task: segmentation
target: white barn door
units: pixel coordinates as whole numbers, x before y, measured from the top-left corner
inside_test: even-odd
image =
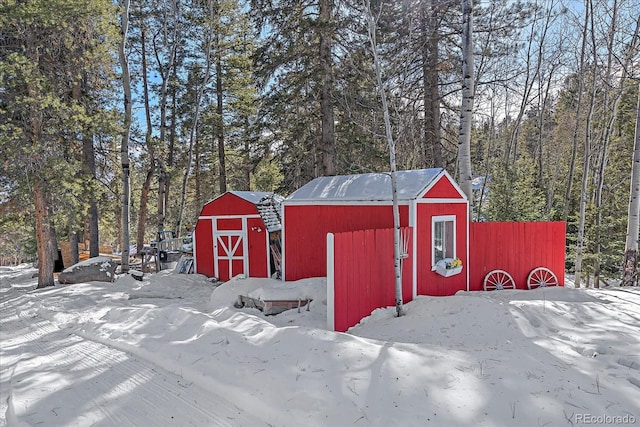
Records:
[[[226,281],[239,274],[244,274],[247,278],[248,274],[248,265],[247,217],[216,217],[213,222],[214,264],[215,276],[222,281]]]

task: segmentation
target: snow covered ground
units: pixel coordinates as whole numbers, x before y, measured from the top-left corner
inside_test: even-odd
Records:
[[[517,291],[463,293],[450,297],[422,297],[405,305],[406,317],[394,318],[395,308],[377,310],[346,334],[326,331],[326,286],[323,278],[285,284],[265,279],[235,279],[217,287],[202,276],[164,272],[144,276],[143,282],[124,275],[114,283],[94,282],[35,290],[34,270],[24,265],[16,268],[0,267],[0,426],[392,426],[515,426],[640,425],[640,289],[577,290],[560,288]],[[291,310],[276,316],[266,316],[254,309],[234,309],[238,293],[262,296],[275,292],[314,298],[309,309]]]

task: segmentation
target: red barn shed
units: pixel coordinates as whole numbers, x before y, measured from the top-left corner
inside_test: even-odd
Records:
[[[287,280],[326,276],[326,234],[360,230],[393,228],[391,177],[389,173],[369,173],[364,174],[316,178],[296,191],[283,201],[283,277]],[[412,279],[413,295],[450,295],[459,290],[467,290],[468,276],[468,201],[460,188],[443,168],[398,171],[397,178],[401,227],[411,227],[412,237],[410,241],[416,262],[412,263]],[[445,278],[438,266],[440,261],[459,258],[462,263],[462,269],[453,269],[457,274]]]
[[[211,277],[215,277],[222,281],[226,281],[238,274],[243,274],[247,277],[271,277],[276,271],[280,260],[273,260],[271,246],[280,248],[281,220],[281,207],[282,197],[273,193],[241,191],[229,191],[207,203],[202,209],[195,228],[194,237],[195,272]]]

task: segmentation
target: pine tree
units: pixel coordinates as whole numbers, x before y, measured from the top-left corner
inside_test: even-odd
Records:
[[[257,72],[266,97],[262,105],[263,126],[271,133],[271,140],[281,143],[280,155],[283,159],[287,188],[294,189],[316,176],[335,174],[337,170],[334,123],[333,74],[333,45],[335,38],[335,7],[331,1],[323,0],[308,4],[284,0],[275,2],[256,0],[251,2],[253,17],[258,29],[266,33],[256,53]]]
[[[42,0],[25,3],[4,3],[0,8],[0,37],[4,42],[0,64],[3,93],[0,112],[3,124],[1,129],[0,152],[3,158],[13,160],[5,165],[5,174],[11,181],[12,192],[29,191],[32,195],[39,266],[38,287],[54,285],[53,266],[58,253],[56,232],[53,221],[57,199],[72,194],[66,190],[73,189],[77,194],[81,184],[75,179],[84,177],[75,173],[81,166],[82,135],[87,135],[91,112],[86,103],[82,103],[73,94],[73,90],[95,80],[84,77],[108,71],[110,57],[103,55],[103,46],[109,46],[111,35],[111,3],[106,0],[95,1],[90,3],[78,0]]]

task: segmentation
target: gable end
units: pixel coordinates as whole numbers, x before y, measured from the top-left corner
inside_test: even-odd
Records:
[[[457,185],[446,171],[442,171],[444,172],[433,182],[426,189],[422,196],[423,199],[466,199],[466,197],[459,186]]]

